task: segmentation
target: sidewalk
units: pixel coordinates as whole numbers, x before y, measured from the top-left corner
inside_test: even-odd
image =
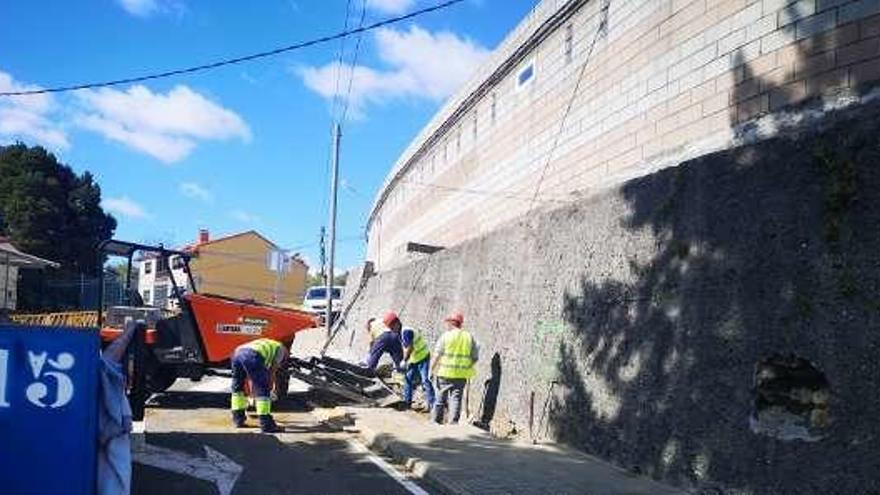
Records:
[[[354,428],[367,446],[407,466],[415,475],[451,494],[584,494],[597,495],[678,494],[684,492],[631,474],[604,462],[574,450],[555,446],[535,446],[497,439],[484,431],[468,425],[448,426],[435,425],[415,413],[381,409],[345,407],[355,422]]]

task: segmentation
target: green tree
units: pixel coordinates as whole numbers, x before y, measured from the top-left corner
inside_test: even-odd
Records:
[[[308,273],[306,280],[306,288],[317,286],[326,286],[322,272],[316,272],[314,273]],[[334,276],[334,286],[345,286],[348,276],[348,272]]]
[[[36,310],[50,303],[42,285],[46,277],[72,280],[81,275],[94,276],[100,263],[95,252],[96,243],[111,237],[116,227],[116,220],[100,207],[101,189],[88,171],[78,176],[69,166],[59,162],[55,156],[41,147],[30,147],[20,143],[9,146],[0,146],[0,230],[17,246],[26,252],[58,262],[61,266],[57,272],[50,275],[26,270],[22,272],[22,292],[19,297],[22,307]],[[72,305],[73,301],[61,301],[60,305]]]

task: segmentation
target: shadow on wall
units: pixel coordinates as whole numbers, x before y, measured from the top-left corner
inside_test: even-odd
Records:
[[[478,408],[479,418],[475,425],[489,431],[491,423],[495,416],[502,375],[501,356],[497,351],[493,356],[490,363],[490,375],[488,379],[484,381],[480,404]]]
[[[621,193],[632,207],[622,226],[634,232],[649,226],[656,240],[656,251],[648,262],[631,261],[632,282],[582,278],[580,293],[565,294],[565,318],[576,335],[561,345],[557,371],[563,391],[551,404],[550,425],[557,438],[634,471],[683,485],[714,486],[743,489],[747,493],[880,493],[879,469],[880,425],[875,416],[880,407],[880,249],[880,107],[874,105],[829,117],[834,124],[821,134],[801,136],[798,140],[779,138],[742,148],[709,155],[624,185]],[[757,377],[769,357],[795,355],[786,361],[816,371],[805,385],[780,389],[770,375]],[[781,433],[790,427],[802,427],[810,433],[797,440]],[[755,396],[764,382],[777,388],[763,394],[771,404]],[[755,426],[770,416],[794,423]],[[599,380],[608,394],[587,385]],[[782,415],[766,416],[771,407]]]
[[[821,33],[765,54],[746,63],[746,50],[754,50],[753,44],[738,48],[732,53],[734,85],[730,91],[730,125],[735,131],[736,143],[748,142],[764,131],[753,119],[769,112],[776,112],[792,105],[816,103],[819,99],[849,99],[868,85],[857,66],[864,58],[877,57],[862,47],[859,55],[854,48],[866,42],[858,42],[860,29],[858,21],[835,27],[835,11],[829,11],[811,18],[810,27],[801,26],[795,21],[811,14],[815,4],[808,2],[790,2],[783,8],[780,22],[789,22],[782,29],[789,39],[803,38],[805,28]],[[785,123],[773,118],[773,127],[784,127]],[[842,54],[840,49],[847,45],[847,55]]]

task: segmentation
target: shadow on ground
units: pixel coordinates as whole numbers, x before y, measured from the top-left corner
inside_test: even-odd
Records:
[[[483,435],[463,435],[459,433],[426,441],[411,442],[406,435],[383,433],[373,438],[373,445],[388,451],[398,458],[416,458],[430,465],[427,469],[430,480],[438,483],[453,493],[580,494],[630,494],[659,495],[678,492],[644,479],[639,479],[607,463],[565,450],[548,447],[537,448],[512,441],[501,440]]]
[[[310,437],[307,442],[294,439],[283,442],[273,435],[238,433],[223,434],[173,433],[155,434],[147,433],[146,438],[149,444],[184,452],[197,457],[204,457],[204,446],[209,446],[244,468],[232,494],[280,495],[285,494],[352,494],[375,493],[406,494],[406,490],[359,453],[353,453],[347,441],[337,438]],[[135,495],[143,494],[184,495],[217,494],[217,487],[206,481],[135,463],[133,475],[133,491]]]

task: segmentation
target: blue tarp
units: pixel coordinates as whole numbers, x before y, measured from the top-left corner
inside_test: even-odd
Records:
[[[72,329],[0,325],[0,492],[14,494],[93,494],[95,489],[99,353],[99,337],[96,330]]]

